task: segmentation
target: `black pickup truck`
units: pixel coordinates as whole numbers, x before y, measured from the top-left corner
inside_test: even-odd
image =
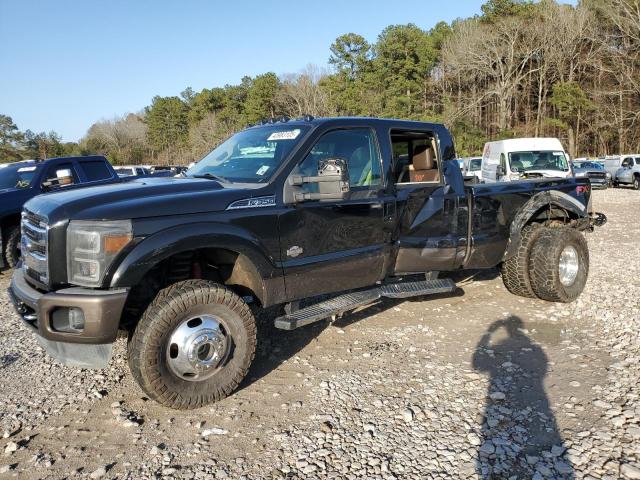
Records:
[[[152,178],[36,197],[25,205],[22,218],[24,264],[15,271],[9,291],[18,313],[50,354],[67,364],[97,368],[106,366],[119,328],[128,331],[128,361],[133,375],[148,396],[172,408],[196,408],[232,394],[248,372],[256,349],[255,311],[282,304],[282,315],[274,320],[276,327],[287,330],[337,316],[386,296],[398,298],[455,291],[455,284],[437,273],[456,270],[500,267],[507,288],[515,294],[569,303],[581,293],[587,278],[589,257],[583,233],[606,221],[605,216],[591,212],[591,189],[588,179],[551,179],[464,186],[449,131],[439,124],[384,119],[307,117],[297,120],[282,119],[246,129],[224,142],[179,178]]]
[[[17,265],[20,254],[20,227],[21,213],[24,203],[35,196],[44,193],[73,188],[117,182],[119,178],[111,165],[104,156],[87,156],[52,158],[41,161],[30,160],[0,165],[0,268],[7,266],[12,268]]]

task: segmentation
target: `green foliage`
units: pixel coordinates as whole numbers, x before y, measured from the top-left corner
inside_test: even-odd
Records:
[[[483,15],[483,20],[489,23],[494,22],[501,18],[512,16],[526,16],[532,14],[535,8],[535,5],[532,0],[488,0],[481,8]]]
[[[430,73],[436,63],[437,55],[433,40],[430,35],[413,24],[406,25],[395,25],[387,27],[380,35],[375,47],[376,55],[374,62],[375,77],[383,89],[383,107],[385,116],[397,117],[414,118],[420,113],[425,93],[425,85],[428,81]]]
[[[266,119],[277,115],[277,108],[276,97],[279,87],[279,80],[275,73],[270,72],[265,74],[257,76],[252,82],[247,94],[244,107],[246,122],[252,124],[262,119]]]
[[[577,82],[560,82],[553,85],[552,94],[550,98],[550,103],[558,110],[558,116],[557,120],[558,126],[564,126],[565,128],[569,125],[575,125],[580,113],[594,108],[593,104],[589,99],[587,95]]]
[[[180,147],[184,145],[187,139],[188,133],[188,107],[183,100],[178,97],[161,97],[157,96],[153,98],[151,106],[147,107],[146,112],[146,121],[148,128],[148,137],[150,145],[159,150]]]
[[[19,160],[23,158],[20,149],[20,145],[23,139],[23,134],[20,132],[10,116],[0,114],[0,162],[9,162]]]
[[[455,142],[456,151],[457,157],[463,157],[476,156],[481,154],[485,143],[488,139],[484,131],[464,121],[459,121],[451,126],[451,132]]]
[[[351,80],[355,80],[357,76],[367,70],[369,66],[371,58],[371,47],[364,37],[354,33],[348,33],[337,38],[335,42],[330,46],[331,55],[329,59],[329,64],[333,66],[337,72],[345,74]]]

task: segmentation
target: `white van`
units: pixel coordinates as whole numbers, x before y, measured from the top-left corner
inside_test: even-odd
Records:
[[[482,181],[482,157],[471,157],[467,158],[464,158],[464,162],[463,175],[470,177],[473,176],[477,178],[477,181]]]
[[[569,156],[565,151],[560,141],[556,138],[518,138],[485,143],[482,160],[482,180],[487,183],[537,178],[564,178],[572,176],[569,160]]]

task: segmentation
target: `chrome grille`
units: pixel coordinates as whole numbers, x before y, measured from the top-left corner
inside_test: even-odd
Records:
[[[29,277],[43,284],[47,284],[49,279],[47,250],[48,236],[48,223],[47,219],[28,210],[24,209],[22,213],[21,230],[21,253],[23,261],[23,272]]]
[[[605,179],[606,177],[606,172],[587,172],[587,177],[591,179]]]

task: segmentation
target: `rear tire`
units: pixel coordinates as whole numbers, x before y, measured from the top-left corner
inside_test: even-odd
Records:
[[[6,261],[7,266],[11,268],[15,268],[20,260],[20,229],[17,225],[6,230],[5,235],[4,250],[3,254]]]
[[[239,296],[224,286],[206,280],[189,280],[174,284],[160,291],[143,315],[128,345],[128,361],[132,374],[144,392],[158,402],[168,407],[178,409],[194,409],[220,400],[231,394],[245,377],[254,358],[256,345],[256,327],[254,318],[248,306]]]
[[[534,244],[529,261],[529,268],[531,284],[534,292],[538,298],[549,301],[566,303],[571,302],[577,298],[583,290],[587,280],[589,265],[589,256],[587,243],[583,234],[572,228],[563,227],[545,229]]]
[[[540,235],[545,229],[537,224],[532,224],[524,227],[522,231],[516,254],[503,262],[501,266],[501,273],[504,285],[513,294],[534,299],[536,296],[531,285],[529,271],[529,261],[531,252],[534,244]]]

